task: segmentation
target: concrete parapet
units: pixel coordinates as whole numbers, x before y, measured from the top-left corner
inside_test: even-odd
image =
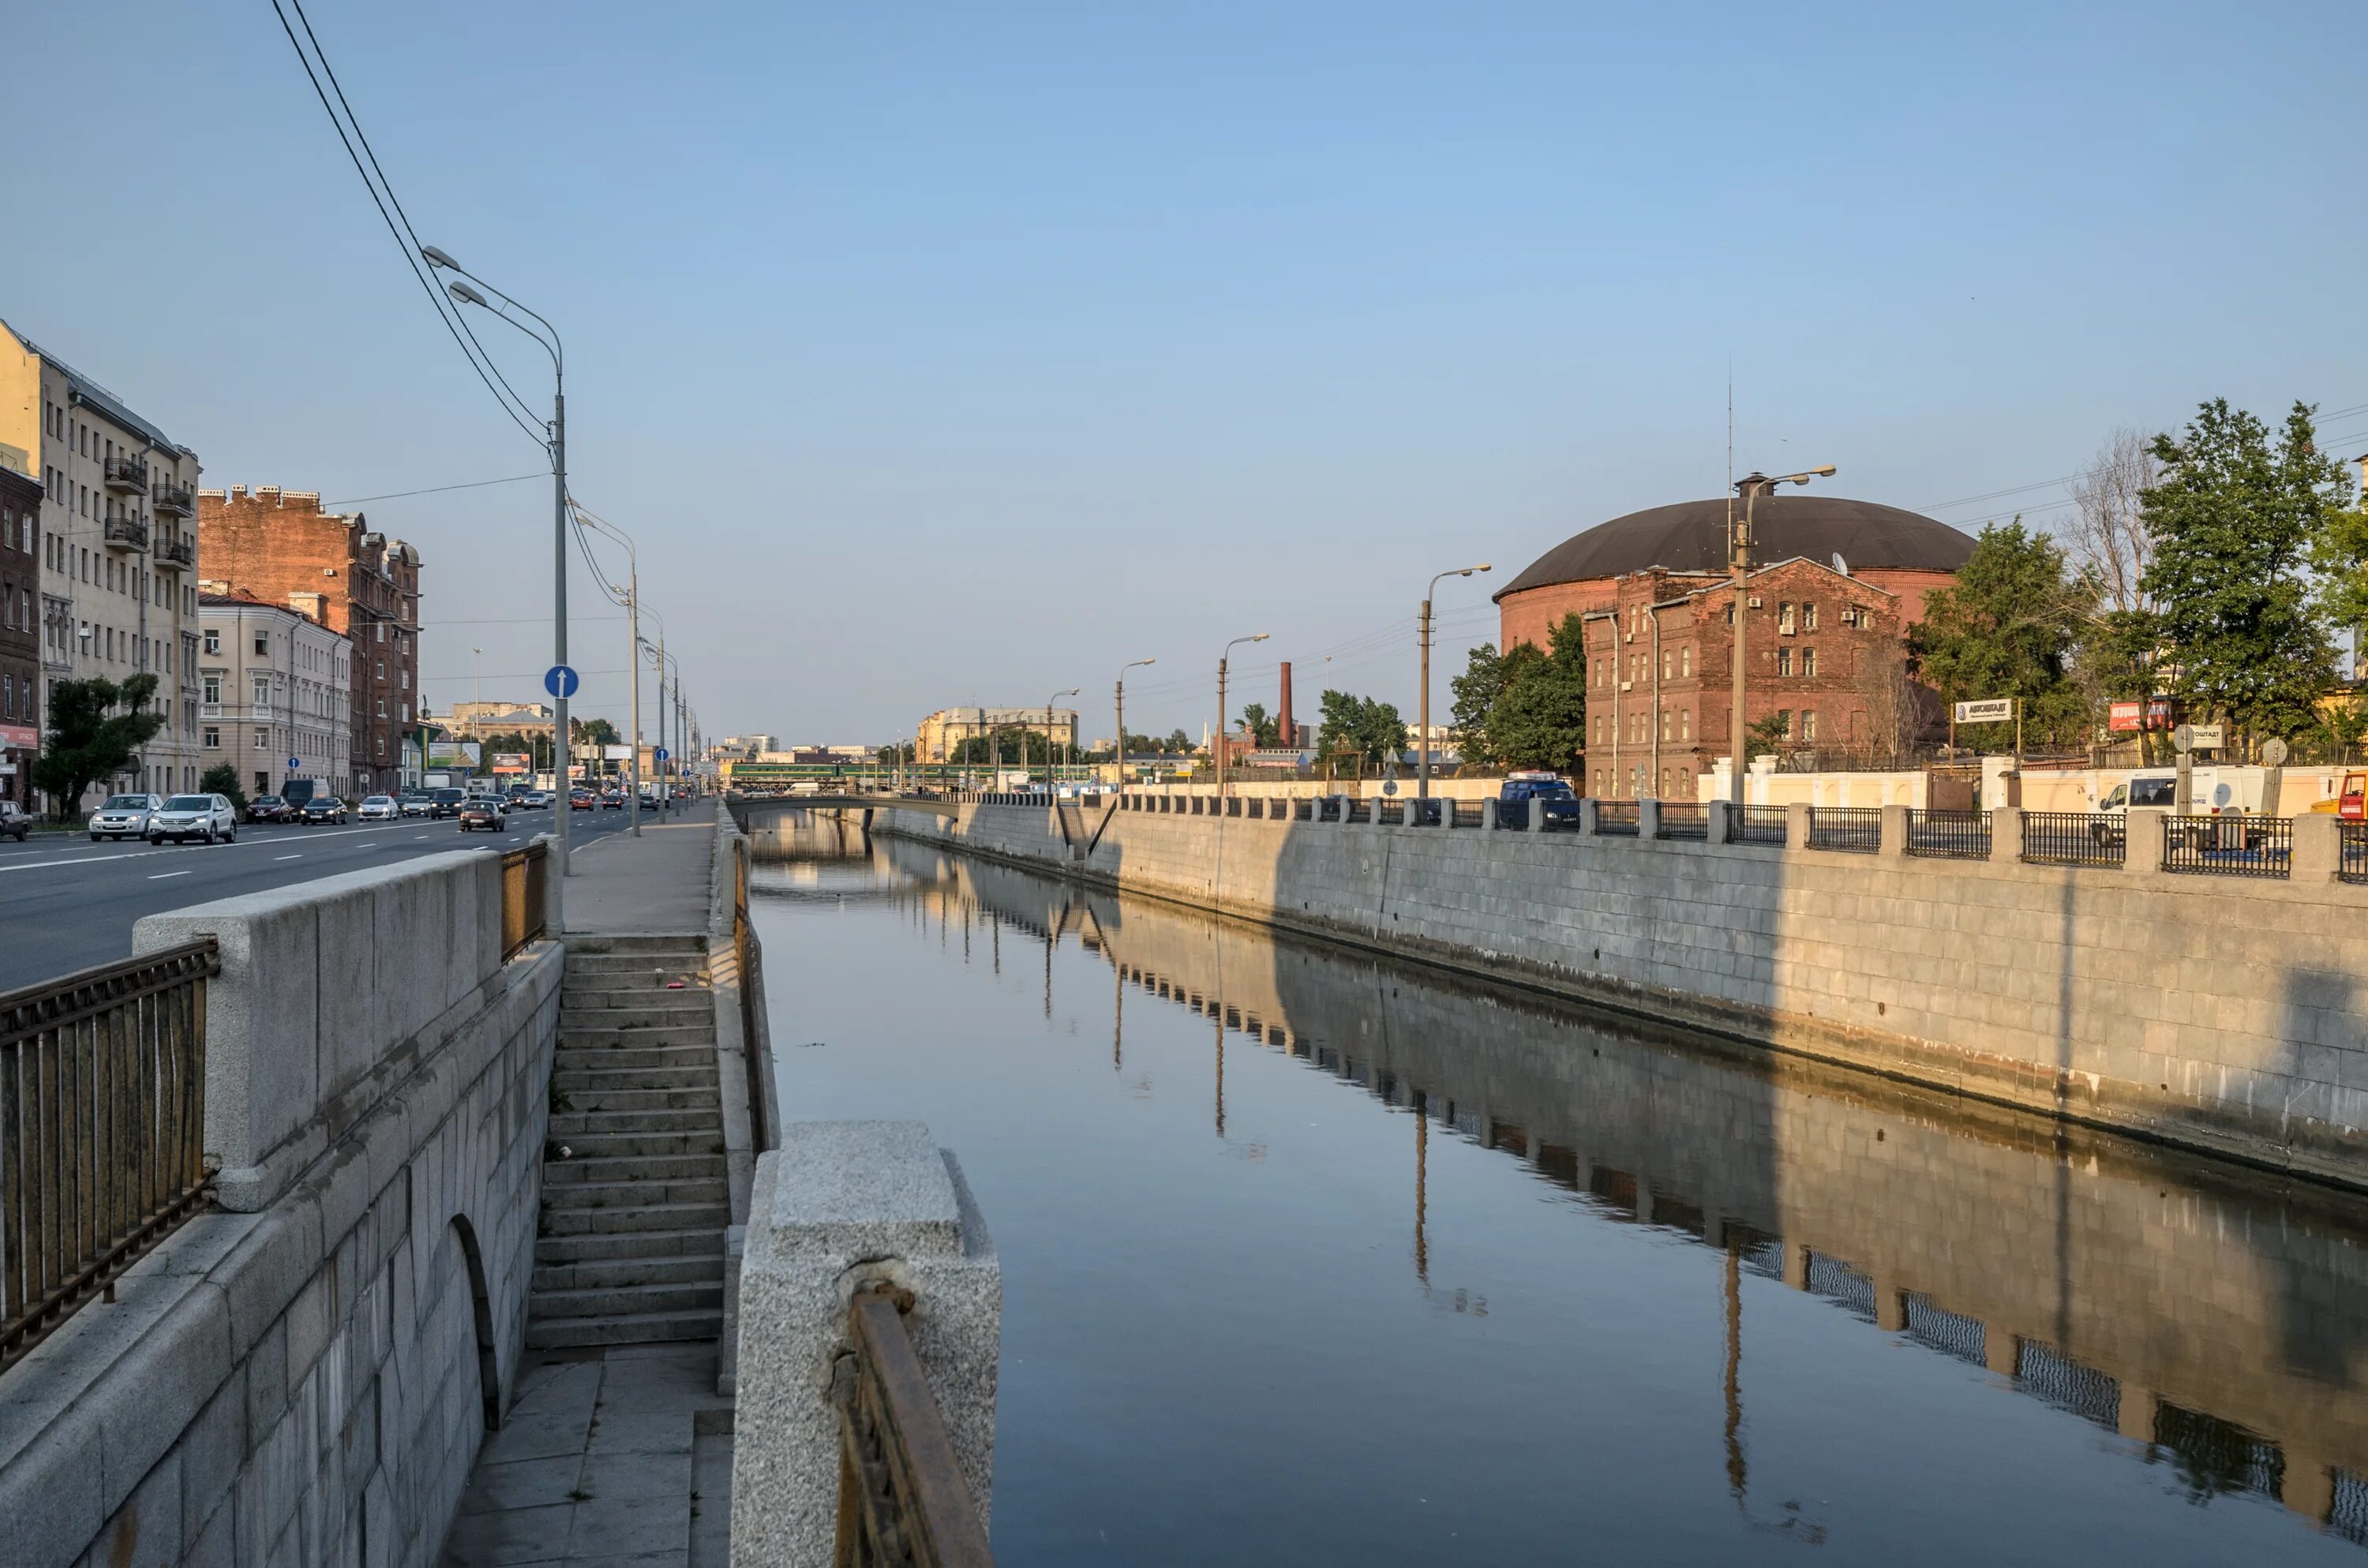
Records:
[[[824,1565],[834,1562],[842,1437],[833,1389],[850,1349],[848,1312],[857,1292],[885,1288],[912,1294],[905,1324],[983,1521],[988,1517],[1000,1329],[1001,1267],[955,1156],[937,1147],[925,1123],[906,1122],[795,1122],[784,1129],[780,1148],[758,1159],[740,1281],[741,1348],[732,1491],[732,1562],[742,1565]]]
[[[2021,860],[2024,846],[2024,812],[2020,808],[2000,808],[1991,811],[1991,860],[2016,864]]]
[[[1645,839],[1656,839],[1660,837],[1661,803],[1658,799],[1644,799],[1638,802],[1638,837]]]
[[[1717,801],[1707,803],[1705,840],[1709,845],[1723,846],[1735,842],[1735,824],[1739,819],[1739,808],[1725,801]]]
[[[2131,809],[2126,814],[2123,866],[2126,871],[2143,874],[2161,873],[2164,866],[2168,820],[2169,813],[2158,808]]]
[[[1881,807],[1880,832],[1878,853],[1881,858],[1888,859],[1906,858],[1907,849],[1909,808],[1903,804],[1887,804]]]
[[[2333,814],[2313,812],[2294,817],[2288,877],[2295,885],[2322,884],[2337,880],[2340,868],[2341,822]]]
[[[1481,801],[1481,828],[1485,831],[1495,831],[1498,825],[1498,800],[1493,796]]]
[[[1806,850],[1811,843],[1813,808],[1806,803],[1793,802],[1786,806],[1787,833],[1786,837],[1786,847],[1795,850]]]

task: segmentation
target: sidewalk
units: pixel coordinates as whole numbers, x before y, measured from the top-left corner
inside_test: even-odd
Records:
[[[717,801],[710,797],[660,824],[654,816],[644,819],[639,839],[625,832],[602,837],[571,853],[573,869],[563,893],[566,931],[586,934],[703,933],[708,929]]]

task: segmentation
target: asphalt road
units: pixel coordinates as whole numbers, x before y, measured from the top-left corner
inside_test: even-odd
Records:
[[[235,844],[153,846],[142,840],[104,841],[37,835],[23,845],[0,841],[0,991],[11,990],[131,954],[132,926],[142,916],[427,854],[462,848],[488,853],[521,846],[552,827],[551,810],[513,811],[505,833],[459,832],[453,819],[312,826],[241,824]],[[573,815],[570,842],[578,846],[628,826],[630,812],[600,810]]]

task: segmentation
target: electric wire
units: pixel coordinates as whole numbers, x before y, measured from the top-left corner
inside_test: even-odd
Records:
[[[384,500],[404,498],[513,483],[549,477],[548,472],[475,482],[472,482],[365,496],[321,502],[324,510],[340,506],[356,506]]]

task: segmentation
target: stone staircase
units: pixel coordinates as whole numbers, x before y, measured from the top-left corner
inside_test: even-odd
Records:
[[[711,992],[702,935],[577,937],[568,944],[527,1340],[536,1349],[715,1338],[721,1334],[729,1201]]]

